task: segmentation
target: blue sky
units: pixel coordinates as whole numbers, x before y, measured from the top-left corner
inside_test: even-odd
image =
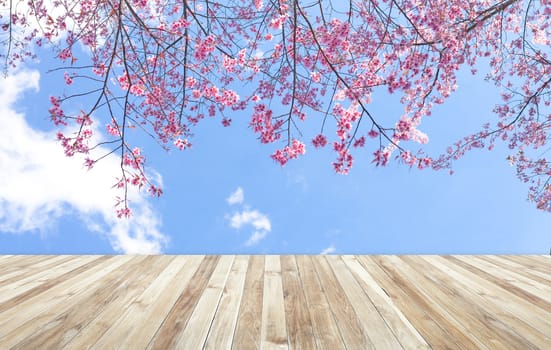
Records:
[[[526,201],[527,187],[516,179],[514,170],[505,159],[508,154],[502,144],[493,151],[473,151],[455,164],[455,175],[427,170],[420,171],[395,164],[380,169],[371,164],[373,147],[355,153],[355,165],[347,176],[334,174],[331,164],[335,155],[330,149],[316,150],[308,144],[307,154],[282,168],[268,157],[278,145],[261,145],[247,125],[250,116],[245,113],[234,115],[232,127],[223,128],[219,119],[204,120],[196,130],[192,150],[165,152],[153,143],[145,141],[144,149],[151,169],[162,177],[165,195],[158,199],[139,193],[131,194],[136,216],[129,221],[114,219],[111,186],[117,173],[117,159],[107,159],[90,172],[84,170],[81,159],[65,159],[61,146],[55,144],[55,132],[47,117],[48,97],[65,89],[58,78],[45,74],[41,65],[20,68],[15,74],[0,83],[0,254],[101,254],[124,253],[213,254],[318,254],[324,252],[340,254],[382,254],[515,253],[548,254],[551,244],[551,215],[536,210],[534,205]],[[498,91],[490,84],[466,74],[460,77],[458,90],[446,104],[435,109],[432,117],[426,119],[419,129],[429,134],[430,142],[426,148],[437,154],[462,136],[475,131],[485,122],[493,120],[492,107],[498,100]],[[392,96],[377,94],[371,107],[374,115],[389,118],[400,115],[401,107]]]

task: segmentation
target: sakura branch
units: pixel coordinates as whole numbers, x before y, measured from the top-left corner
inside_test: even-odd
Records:
[[[158,197],[163,191],[147,173],[146,158],[136,140],[143,133],[166,149],[189,150],[195,127],[206,117],[218,118],[223,126],[230,126],[233,118],[248,114],[251,129],[262,143],[279,145],[270,156],[281,165],[306,153],[308,143],[316,148],[331,147],[336,155],[333,167],[337,173],[348,174],[360,149],[367,149],[368,157],[379,167],[394,160],[416,168],[448,169],[467,151],[478,148],[492,149],[496,142],[506,142],[513,153],[509,158],[521,179],[530,183],[530,197],[540,209],[551,211],[550,162],[546,154],[551,122],[550,105],[551,4],[549,0],[432,0],[307,1],[289,0],[168,1],[122,0],[32,0],[28,1],[0,0],[1,58],[7,70],[35,57],[38,47],[51,48],[60,64],[50,71],[62,73],[63,93],[51,97],[50,119],[60,128],[58,137],[67,155],[88,154],[86,165],[90,167],[103,158],[117,153],[121,160],[121,173],[114,185],[122,190],[116,209],[119,216],[130,215],[127,191],[130,185],[146,189]],[[488,62],[485,78],[502,90],[503,101],[496,101],[494,122],[481,120],[482,130],[455,143],[442,155],[428,155],[422,150],[429,137],[420,130],[424,117],[431,115],[434,104],[442,104],[457,89],[457,71],[470,68],[474,73]],[[374,91],[398,95],[404,110],[399,116],[376,115],[370,107]],[[109,154],[95,155],[92,122],[101,124],[109,138],[100,144],[112,146]],[[78,105],[89,106],[75,115],[67,113]]]

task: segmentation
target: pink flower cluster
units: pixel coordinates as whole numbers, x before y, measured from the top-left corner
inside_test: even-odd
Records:
[[[180,34],[184,31],[182,29],[188,28],[191,24],[191,23],[184,18],[183,17],[175,21],[171,24],[171,31],[176,33]]]
[[[66,85],[71,85],[73,83],[73,79],[72,79],[71,75],[69,75],[66,71],[64,74],[64,78]]]
[[[265,104],[256,104],[253,109],[254,111],[250,124],[254,132],[260,134],[260,141],[263,143],[271,143],[275,141],[280,138],[281,134],[275,132],[282,126],[284,122],[283,120],[278,120],[273,123],[274,121],[272,117],[273,113],[271,109],[268,109]]]
[[[65,61],[69,59],[72,60],[73,60],[73,56],[70,48],[65,48],[59,52],[58,57],[61,61]]]
[[[104,75],[106,71],[106,67],[104,63],[101,63],[96,66],[93,67],[92,71],[95,75],[100,76],[100,77]]]
[[[361,114],[358,110],[358,105],[352,104],[349,108],[345,110],[340,104],[336,104],[333,110],[334,115],[339,118],[337,124],[337,129],[336,133],[340,140],[344,141],[346,139],[350,137],[350,132],[352,128],[353,124],[359,120]]]
[[[207,36],[203,41],[199,38],[196,39],[196,44],[194,54],[195,59],[199,61],[201,61],[205,60],[208,55],[213,52],[216,44],[216,40],[214,35],[210,34],[212,35]]]
[[[263,1],[261,0],[253,0],[253,2],[255,6],[256,10],[260,10],[261,9],[263,5]]]
[[[191,147],[191,143],[186,139],[183,139],[179,138],[174,141],[174,145],[180,150],[183,150]]]
[[[145,176],[143,155],[128,145],[128,130],[142,130],[155,137],[166,147],[189,148],[193,128],[207,116],[220,116],[222,125],[230,126],[234,111],[250,114],[250,126],[262,143],[273,143],[286,134],[287,146],[271,155],[281,165],[305,152],[297,135],[311,140],[315,149],[331,145],[336,154],[334,170],[345,175],[353,164],[353,154],[373,142],[373,163],[378,166],[387,165],[391,159],[416,168],[450,168],[452,163],[470,149],[492,148],[498,140],[522,154],[513,157],[519,178],[531,184],[530,197],[541,208],[551,211],[549,160],[529,151],[545,149],[550,142],[551,68],[549,53],[551,3],[547,0],[522,1],[434,0],[429,3],[418,0],[355,2],[349,13],[342,13],[328,6],[320,8],[286,0],[264,4],[262,0],[229,0],[204,6],[197,2],[171,2],[135,0],[125,3],[85,0],[50,1],[31,1],[25,6],[12,6],[9,17],[0,15],[0,29],[15,35],[8,53],[0,53],[0,60],[10,66],[36,55],[33,46],[54,47],[57,58],[67,71],[63,76],[66,91],[79,89],[72,79],[87,78],[98,85],[87,91],[72,91],[61,97],[52,97],[49,111],[54,124],[62,128],[72,119],[80,131],[72,136],[58,136],[67,155],[88,151],[91,133],[87,115],[97,115],[113,138],[112,147],[121,150],[124,166],[120,188],[146,186],[151,194],[158,195],[162,192]],[[457,88],[457,72],[462,68],[478,69],[480,57],[489,62],[488,79],[505,90],[501,104],[494,109],[498,120],[477,133],[463,138],[451,147],[449,153],[434,161],[421,150],[422,145],[428,142],[428,136],[419,130],[423,118],[431,114],[435,104],[443,103]],[[404,110],[396,115],[389,115],[370,106],[371,100],[379,91],[396,94]],[[67,115],[69,99],[79,106],[89,98],[95,102],[86,113]],[[74,44],[90,52],[81,65],[75,67]],[[124,197],[119,203],[117,216],[131,215]],[[310,123],[319,123],[323,132],[318,135],[307,133],[320,127],[310,128]],[[89,157],[85,164],[90,168],[95,162]],[[7,0],[0,0],[0,5],[11,6]],[[121,89],[112,89],[113,80]]]
[[[289,159],[296,159],[300,155],[302,155],[306,153],[305,145],[301,142],[299,140],[293,139],[290,146],[287,146],[283,149],[279,149],[274,152],[271,156],[271,158],[278,162],[282,167],[287,163]]]
[[[51,106],[49,110],[51,121],[57,126],[61,126],[59,125],[65,126],[67,125],[65,113],[61,107],[61,104],[57,97],[51,96],[50,95],[50,100]]]
[[[144,85],[140,84],[133,84],[130,88],[130,93],[136,96],[144,96],[145,94],[145,89]]]
[[[432,158],[428,157],[419,157],[415,156],[409,151],[405,151],[400,154],[400,158],[402,159],[404,163],[411,167],[415,166],[419,169],[423,169],[431,166],[432,162]]]
[[[285,22],[287,18],[287,16],[285,15],[278,15],[270,21],[269,26],[272,29],[278,30],[282,29],[283,25]]]
[[[114,119],[113,119],[111,124],[107,124],[106,126],[106,130],[108,134],[113,136],[120,137],[121,135],[119,128]]]
[[[124,90],[128,90],[130,86],[130,82],[128,76],[128,75],[125,71],[122,75],[117,78],[117,80],[121,89]]]
[[[92,137],[93,133],[91,129],[84,129],[75,136],[73,137],[66,137],[63,133],[59,132],[57,134],[57,139],[60,141],[63,148],[66,156],[71,157],[78,153],[87,154],[89,151],[88,140]]]
[[[321,148],[326,146],[327,144],[327,139],[323,134],[319,134],[312,139],[312,144],[313,144],[315,148]]]
[[[373,162],[378,166],[383,166],[387,165],[388,162],[390,157],[390,152],[386,150],[380,150],[380,149],[374,152],[374,158]]]
[[[223,94],[219,94],[215,97],[215,101],[226,106],[231,106],[235,104],[239,101],[239,95],[234,91],[225,89],[222,93]]]
[[[333,149],[337,152],[337,157],[336,161],[332,163],[334,169],[337,173],[345,175],[349,173],[349,171],[353,164],[353,157],[350,153],[346,143],[342,142],[333,142]]]
[[[131,152],[125,152],[123,158],[123,165],[126,166],[130,167],[136,170],[140,170],[142,169],[145,162],[145,158],[141,153],[141,149],[137,147],[131,150],[133,151]]]

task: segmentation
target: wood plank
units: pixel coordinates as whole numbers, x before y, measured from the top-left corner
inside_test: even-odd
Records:
[[[76,298],[83,291],[107,273],[118,267],[123,261],[105,256],[95,260],[101,262],[94,265],[94,261],[88,264],[84,265],[85,268],[69,276],[65,275],[66,278],[42,293],[24,301],[18,304],[16,308],[10,308],[1,314],[0,336],[4,347],[9,348],[34,333],[43,320],[42,316],[49,320],[53,317],[57,316],[59,311],[66,305]],[[47,311],[54,311],[55,316]],[[34,321],[29,323],[30,320]]]
[[[57,256],[55,255],[26,255],[20,256],[16,255],[14,256],[2,256],[2,260],[0,260],[0,280],[4,279],[6,275],[13,274],[23,273],[27,271],[31,267],[45,263],[53,259],[63,259],[68,256],[62,255]]]
[[[288,337],[288,341],[290,349],[315,349],[316,347],[312,324],[304,292],[295,257],[286,255],[281,257],[282,279],[283,290],[285,309],[285,315]]]
[[[24,260],[32,259],[33,260],[38,260],[45,259],[58,255],[38,254],[33,255],[25,254],[0,254],[0,270],[8,266],[12,266],[18,264]]]
[[[346,295],[344,288],[348,286],[341,286],[335,276],[332,270],[324,256],[319,256],[313,259],[315,269],[325,293],[327,296],[327,301],[336,320],[346,347],[352,349],[371,349],[373,347],[358,320],[358,316],[354,307],[350,302]]]
[[[76,273],[73,271],[82,271],[78,268],[86,267],[88,263],[98,260],[97,263],[101,262],[106,257],[92,256],[72,256],[70,259],[56,266],[56,268],[38,272],[7,285],[0,288],[0,313],[8,308],[13,306],[25,299],[30,298],[46,290],[54,285],[61,280],[67,278],[67,274]]]
[[[363,267],[355,256],[343,256],[342,258],[361,286],[380,314],[384,321],[392,331],[404,349],[423,349],[425,350],[430,348],[428,344],[419,333],[402,312],[394,303],[390,297],[386,293],[377,283],[367,270]]]
[[[210,328],[206,343],[204,348],[217,350],[226,349],[231,349],[233,336],[236,327],[239,309],[243,293],[243,289],[249,261],[249,256],[237,256],[234,261],[217,310],[212,324]]]
[[[484,321],[491,324],[494,327],[499,327],[503,324],[512,329],[519,335],[522,336],[537,347],[541,349],[545,348],[547,344],[551,344],[551,338],[532,326],[523,319],[522,315],[517,314],[509,309],[508,305],[511,301],[504,303],[500,302],[501,297],[496,297],[494,292],[496,286],[489,283],[485,285],[480,283],[474,278],[470,278],[464,274],[459,273],[450,266],[450,262],[440,257],[432,256],[425,256],[415,259],[415,263],[421,265],[424,271],[428,270],[430,266],[441,271],[439,277],[443,283],[452,287],[459,294],[465,297],[467,301],[485,309],[493,316]],[[498,324],[492,324],[494,319],[500,320]],[[427,262],[431,265],[426,265],[422,262]],[[488,284],[491,288],[487,288]]]
[[[264,288],[262,315],[261,342],[260,349],[288,349],[283,292],[280,260],[279,256],[268,255],[265,259]]]
[[[205,256],[195,255],[187,257],[176,257],[179,261],[185,258],[186,262],[184,266],[175,276],[168,287],[162,290],[156,302],[150,307],[148,312],[143,318],[148,321],[140,327],[135,326],[130,334],[126,343],[128,349],[136,349],[140,348],[145,349],[156,332],[164,321],[169,312],[185,288],[188,287],[193,275],[198,269]]]
[[[464,256],[455,256],[455,258],[475,267],[486,276],[492,276],[494,281],[499,281],[499,285],[508,290],[528,300],[544,310],[551,310],[551,288],[544,285],[528,279],[518,274],[498,268],[492,263],[490,263],[477,256],[468,257]]]
[[[340,256],[333,255],[329,256],[325,257],[330,264],[338,281],[343,288],[346,295],[357,315],[358,321],[362,327],[370,342],[370,346],[375,349],[390,349],[388,350],[402,349],[402,346],[393,333],[388,327],[381,315],[356,280]]]
[[[189,284],[180,295],[161,326],[148,345],[147,349],[158,349],[162,350],[175,348],[178,335],[184,330],[192,313],[196,306],[210,278],[218,263],[220,256],[206,256],[199,268],[193,276]]]
[[[515,278],[514,275],[521,275],[525,282],[527,280],[535,282],[539,285],[543,284],[543,288],[551,289],[551,271],[548,271],[548,273],[542,273],[536,270],[530,269],[523,265],[508,258],[501,256],[491,256],[480,256],[480,258],[490,263],[494,264],[500,268],[505,270],[510,273],[513,273],[512,278]]]
[[[179,295],[191,278],[202,260],[202,256],[190,257],[178,257],[170,256],[170,262],[147,287],[144,291],[125,308],[125,312],[119,317],[95,344],[93,348],[102,349],[107,348],[111,344],[120,344],[120,349],[145,349]],[[136,320],[147,320],[147,322],[136,324]]]
[[[374,256],[357,256],[360,262],[383,290],[399,308],[415,327],[416,329],[433,349],[475,349],[476,345],[472,340],[462,335],[455,335],[452,333],[454,328],[445,318],[438,314],[430,311],[431,308],[430,301],[425,300],[419,292],[410,286],[398,275],[386,271],[376,263]]]
[[[525,259],[531,260],[535,265],[544,267],[547,269],[551,269],[551,255],[513,255],[516,257],[521,257]]]
[[[83,328],[99,314],[107,304],[121,292],[120,287],[129,276],[141,274],[140,267],[142,259],[127,257],[115,257],[124,263],[105,275],[95,284],[76,295],[54,309],[49,308],[37,317],[30,320],[23,326],[29,329],[27,333],[31,335],[15,346],[20,349],[61,349]]]
[[[265,257],[256,255],[250,257],[245,282],[242,299],[238,313],[237,323],[232,344],[232,349],[238,350],[245,349],[243,350],[259,349],[261,336],[262,312],[264,281],[264,273]]]
[[[199,349],[203,348],[204,344],[217,309],[235,256],[224,255],[220,259],[211,277],[207,286],[203,292],[183,332],[175,336],[175,347],[178,349]]]
[[[10,294],[3,294],[6,300],[0,303],[0,313],[5,313],[11,308],[16,307],[20,307],[21,303],[33,298],[45,292],[50,288],[67,279],[75,276],[90,267],[99,264],[108,258],[104,257],[96,257],[84,256],[82,257],[77,257],[57,267],[56,271],[52,271],[50,276],[43,276],[43,280],[39,281],[35,281],[37,283],[29,282],[33,285],[27,286],[20,286],[20,289],[13,289]],[[3,323],[1,317],[0,319],[0,327]]]
[[[340,330],[334,318],[325,293],[314,267],[311,256],[297,256],[296,259],[298,270],[301,277],[302,283],[304,290],[305,297],[312,322],[314,336],[318,349],[337,349],[342,347],[344,343]]]
[[[541,261],[547,259],[543,259],[535,260],[532,256],[518,255],[507,255],[504,259],[510,262],[513,262],[519,265],[519,269],[527,270],[531,273],[535,273],[543,278],[548,282],[551,283],[551,265],[549,266],[542,264],[541,265]]]
[[[2,261],[5,259],[13,259],[14,255],[9,255],[3,254],[5,255],[0,255],[0,268],[2,265]]]
[[[38,279],[51,272],[44,266],[51,266],[57,262],[61,262],[65,263],[69,261],[76,261],[77,256],[60,255],[62,256],[39,256],[35,258],[31,256],[26,256],[24,260],[19,260],[18,264],[11,266],[6,266],[1,274],[0,293],[2,293],[2,291],[20,287],[21,285],[25,285],[25,282],[33,280],[28,276],[31,274],[35,274]],[[16,276],[21,276],[21,278],[14,278],[11,286],[8,284],[12,283],[7,281],[6,280]]]
[[[417,275],[422,282],[423,289],[428,292],[434,302],[438,303],[450,313],[454,319],[461,323],[462,326],[482,343],[492,349],[500,349],[517,348],[538,350],[536,346],[524,338],[520,336],[509,327],[480,305],[466,299],[462,289],[455,289],[449,278],[442,273],[442,271],[423,261],[409,256],[402,256],[401,258],[393,257],[393,259],[400,259],[407,263],[398,266],[409,276]],[[420,260],[417,264],[416,260]]]
[[[466,278],[476,281],[476,285],[471,286],[482,296],[500,303],[501,307],[508,309],[524,321],[544,334],[551,334],[551,312],[538,307],[525,298],[519,296],[511,291],[506,284],[505,289],[499,284],[503,283],[499,279],[495,279],[494,276],[487,274],[480,270],[452,256],[437,257],[439,261],[443,261],[447,262],[448,266],[459,273],[455,275],[460,281]]]
[[[83,308],[82,315],[89,313],[89,319],[85,319],[79,318],[82,325],[71,339],[66,340],[66,344],[63,348],[64,350],[73,349],[75,350],[91,348],[102,336],[124,313],[126,309],[150,284],[168,264],[171,258],[156,256],[136,256],[131,258],[139,263],[135,270],[125,275],[124,279],[117,284],[107,287],[113,290],[100,306],[99,310],[95,309],[99,307],[92,304],[83,303]]]
[[[0,255],[0,276],[1,274],[3,269],[11,264],[16,262],[17,260],[17,258],[22,259],[26,258],[25,257],[25,256],[4,255],[3,255]],[[36,256],[37,258],[40,256]]]
[[[40,273],[47,272],[61,264],[75,258],[71,256],[55,256],[47,259],[37,259],[37,261],[31,264],[25,266],[25,265],[14,270],[0,275],[0,299],[2,294],[2,289],[12,291],[17,288],[17,284],[24,279],[29,279],[30,276],[35,276]]]
[[[198,348],[219,349],[299,348],[306,349],[430,349],[546,349],[551,342],[551,269],[551,259],[545,256],[5,256],[0,257],[0,286],[9,298],[0,303],[0,349],[194,349]]]
[[[410,286],[422,300],[426,300],[427,310],[433,317],[438,318],[447,322],[446,331],[459,340],[464,345],[466,341],[476,344],[476,348],[481,349],[491,349],[473,330],[478,325],[476,318],[470,317],[466,317],[465,313],[457,312],[458,308],[444,293],[441,293],[438,286],[433,284],[422,275],[417,273],[396,256],[379,256],[374,259],[388,273],[394,275],[405,285]],[[499,340],[488,337],[491,340],[499,344]]]

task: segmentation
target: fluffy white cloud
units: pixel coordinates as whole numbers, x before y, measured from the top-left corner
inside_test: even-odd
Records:
[[[234,213],[230,220],[230,223],[233,228],[238,229],[245,225],[252,225],[256,230],[260,230],[271,231],[271,223],[267,216],[257,210],[250,210],[246,209],[240,212]]]
[[[31,231],[45,231],[64,215],[73,214],[82,219],[89,229],[107,235],[115,251],[132,254],[160,253],[169,238],[160,231],[161,222],[158,214],[154,212],[146,198],[146,194],[130,191],[129,196],[133,210],[133,217],[128,220],[121,220],[116,218],[113,208],[115,193],[112,187],[119,172],[119,160],[115,157],[105,158],[90,171],[84,169],[82,157],[66,158],[53,133],[33,129],[27,122],[24,115],[15,111],[14,104],[25,90],[39,90],[39,74],[34,71],[21,71],[15,75],[3,79],[0,84],[0,232],[21,233]],[[106,149],[98,149],[98,153],[104,153]]]
[[[240,187],[238,187],[235,192],[234,192],[226,199],[227,203],[231,205],[244,203],[243,202],[244,200],[244,192],[242,188]]]
[[[246,246],[252,246],[256,244],[261,240],[265,238],[268,232],[269,231],[255,231],[249,238],[245,243]]]
[[[238,230],[243,227],[250,226],[254,229],[245,244],[247,246],[251,246],[256,244],[266,237],[269,232],[271,232],[271,222],[268,217],[268,216],[255,209],[250,209],[246,207],[240,211],[234,212],[229,218],[229,222],[231,227]],[[244,201],[244,190],[239,186],[235,192],[233,192],[226,200],[229,205],[237,204],[242,204]]]
[[[330,246],[324,249],[320,252],[321,255],[325,255],[330,254],[335,252],[335,247],[332,245],[330,245]]]

